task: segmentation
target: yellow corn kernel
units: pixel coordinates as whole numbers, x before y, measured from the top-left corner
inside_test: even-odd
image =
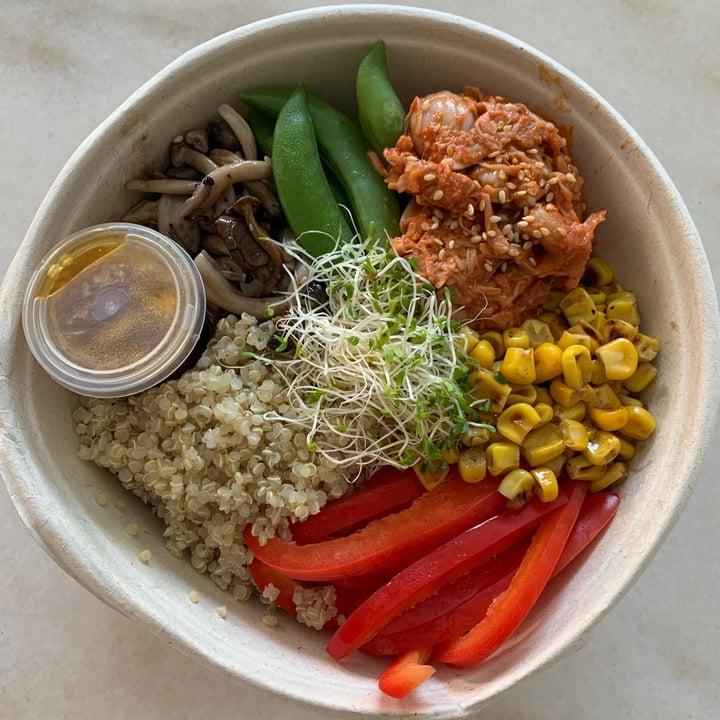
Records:
[[[580,389],[591,380],[591,358],[590,351],[584,345],[571,345],[563,350],[562,359],[563,377],[565,384],[574,389]]]
[[[587,448],[589,439],[586,427],[579,421],[568,418],[563,418],[558,424],[561,431],[564,444],[569,449],[575,451],[583,451]]]
[[[457,464],[459,459],[459,455],[460,451],[457,447],[443,447],[440,452],[442,459],[446,464],[451,465]]]
[[[618,393],[617,397],[621,404],[627,406],[632,405],[641,407],[645,406],[641,399],[637,397],[621,393]]]
[[[552,459],[543,464],[543,467],[547,468],[555,473],[556,477],[560,477],[566,462],[566,452]]]
[[[600,335],[602,336],[604,333],[605,326],[607,322],[607,318],[603,309],[597,308],[593,319],[591,323],[592,328]]]
[[[608,382],[597,385],[589,385],[584,388],[584,397],[585,401],[589,407],[608,409],[620,408],[622,404],[616,393]]]
[[[467,354],[470,354],[479,341],[479,334],[475,330],[465,325],[460,328],[458,343],[463,351]]]
[[[531,345],[528,333],[522,328],[513,327],[504,330],[502,333],[503,343],[506,350],[510,347],[518,347],[527,349]]]
[[[498,418],[496,424],[497,431],[509,440],[519,445],[522,443],[529,432],[541,423],[541,418],[533,406],[527,403],[521,403],[512,404],[504,410]]]
[[[501,441],[490,443],[485,449],[487,468],[490,473],[495,476],[500,476],[511,470],[519,467],[520,461],[520,449],[518,445],[512,442]]]
[[[590,436],[587,448],[582,453],[585,458],[590,462],[596,465],[606,465],[615,460],[620,450],[620,442],[618,437],[612,433],[602,430],[598,430]]]
[[[539,385],[535,385],[536,393],[536,403],[543,403],[549,405],[553,405],[553,400],[547,388]]]
[[[625,338],[631,341],[637,336],[638,332],[637,326],[618,318],[613,319],[608,319],[605,324],[603,334],[603,342],[606,343],[619,338]]]
[[[593,354],[598,345],[597,341],[586,332],[584,328],[577,325],[570,327],[563,332],[557,342],[558,346],[563,350],[570,346],[575,344],[584,346]]]
[[[529,498],[533,491],[535,486],[535,480],[532,475],[528,470],[518,468],[506,474],[502,479],[497,489],[503,496],[516,503],[523,502]]]
[[[567,328],[568,326],[563,316],[558,313],[545,311],[540,315],[539,320],[545,323],[550,329],[554,341],[557,341],[562,334]]]
[[[620,450],[618,454],[617,459],[621,461],[628,462],[633,458],[636,452],[635,446],[627,439],[619,435],[620,445]]]
[[[502,334],[497,331],[486,331],[480,334],[480,339],[488,341],[493,347],[496,359],[503,356],[505,349]]]
[[[487,340],[483,339],[479,339],[468,353],[470,358],[476,361],[482,368],[490,368],[495,360],[495,351],[493,345]]]
[[[549,391],[551,396],[555,402],[565,407],[570,407],[576,403],[582,401],[583,397],[582,393],[580,389],[571,387],[560,378],[554,378],[550,384]]]
[[[581,400],[567,407],[555,402],[553,406],[554,418],[559,421],[563,419],[571,419],[580,422],[584,420],[587,410],[586,403]]]
[[[604,287],[610,285],[614,280],[614,274],[612,268],[608,262],[601,258],[596,256],[592,256],[587,261],[583,277],[583,284],[598,287]]]
[[[542,502],[552,502],[558,497],[559,489],[557,478],[553,470],[546,467],[538,467],[530,470],[532,476],[535,484],[534,485],[535,494],[540,498]]]
[[[531,385],[519,385],[511,386],[512,390],[507,400],[506,406],[507,406],[519,403],[526,403],[532,405],[536,402],[537,394],[537,389],[535,385],[529,384]]]
[[[596,310],[603,311],[606,305],[606,294],[603,290],[598,287],[594,286],[587,286],[586,284],[585,288],[588,294],[592,300],[595,306]]]
[[[536,374],[534,360],[534,348],[508,347],[503,358],[500,370],[501,374],[511,383],[522,384],[533,384],[536,380]]]
[[[635,295],[628,291],[620,291],[607,296],[606,314],[609,319],[620,319],[637,326],[641,323],[637,308],[637,301]]]
[[[499,378],[491,369],[483,368],[478,368],[469,374],[468,379],[472,387],[469,393],[470,396],[477,399],[486,398],[490,401],[490,409],[494,412],[501,412],[512,389],[510,385],[506,382],[504,378]]]
[[[626,338],[618,338],[602,345],[596,350],[596,354],[603,364],[606,376],[610,380],[624,380],[632,376],[637,369],[638,361],[638,354],[632,342]]]
[[[646,388],[655,378],[657,374],[657,368],[650,362],[639,362],[635,373],[630,377],[623,381],[623,385],[629,392],[636,393],[640,392]]]
[[[480,447],[472,447],[466,449],[461,452],[458,462],[458,471],[462,479],[466,482],[471,483],[480,482],[485,478],[487,470],[485,450]]]
[[[554,413],[552,405],[549,403],[541,402],[537,402],[534,406],[535,410],[540,418],[540,422],[538,426],[547,424],[552,421],[554,417]]]
[[[607,383],[607,376],[606,378],[604,367],[602,363],[598,358],[595,357],[591,359],[591,372],[590,383],[593,385],[601,385]]]
[[[562,350],[558,345],[548,342],[541,344],[534,349],[534,357],[536,378],[535,382],[540,383],[545,382],[561,375],[562,373]]]
[[[424,461],[416,463],[413,467],[416,475],[420,481],[427,490],[431,490],[437,487],[447,478],[449,472],[449,468],[445,463],[442,467],[437,467],[432,469],[428,467]]]
[[[607,468],[600,478],[591,481],[587,489],[591,493],[601,492],[620,482],[626,478],[628,473],[626,464],[620,462],[612,462]]]
[[[466,431],[461,434],[460,438],[462,443],[467,447],[472,447],[483,446],[488,443],[490,436],[489,428],[479,425],[470,425]]]
[[[554,337],[550,327],[547,323],[539,319],[530,318],[526,320],[521,324],[521,328],[527,333],[531,346],[536,347],[545,342],[551,343],[554,342]]]
[[[638,355],[639,361],[650,362],[654,360],[659,351],[659,341],[655,338],[639,332],[633,339],[633,343],[636,349]]]
[[[593,464],[585,458],[582,454],[572,456],[566,463],[565,468],[567,474],[570,479],[590,482],[599,479],[604,473],[606,469],[605,466]]]
[[[596,427],[604,431],[613,432],[621,429],[627,424],[628,416],[627,410],[622,406],[611,409],[596,407],[588,407],[588,414],[591,420]]]
[[[566,294],[560,302],[559,306],[566,319],[571,326],[581,321],[591,322],[594,318],[596,312],[596,308],[595,304],[585,288],[581,286],[577,286]]]
[[[649,411],[642,407],[633,405],[627,405],[626,408],[628,416],[628,420],[622,430],[623,434],[633,439],[640,440],[647,439],[654,431],[656,426],[656,422],[653,416]]]
[[[531,466],[540,466],[545,464],[565,451],[565,446],[560,428],[553,422],[530,431],[523,442],[520,449],[523,456]]]

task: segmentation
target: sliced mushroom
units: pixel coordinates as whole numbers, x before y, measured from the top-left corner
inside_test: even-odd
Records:
[[[236,135],[240,143],[245,160],[254,160],[258,159],[256,142],[253,132],[246,120],[231,106],[227,104],[221,104],[218,109],[218,113]]]
[[[215,260],[206,251],[201,251],[194,260],[204,283],[208,303],[236,315],[248,314],[260,319],[265,319],[270,315],[280,313],[286,309],[289,301],[288,297],[283,295],[276,295],[264,298],[250,298],[240,293],[221,273]]]
[[[188,252],[193,256],[200,249],[201,237],[201,231],[198,225],[183,218],[181,212],[185,200],[181,197],[163,194],[158,202],[157,215],[157,222],[159,231],[177,242]]]
[[[192,148],[202,153],[208,153],[210,146],[209,138],[207,130],[200,128],[187,131],[185,135],[185,142]]]
[[[158,222],[158,200],[142,200],[127,211],[122,217],[122,221],[139,224],[154,228],[157,228]]]

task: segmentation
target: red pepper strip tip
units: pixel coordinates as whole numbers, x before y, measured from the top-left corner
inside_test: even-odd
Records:
[[[571,494],[568,503],[544,520],[534,535],[529,549],[508,588],[495,599],[488,609],[487,615],[466,634],[442,643],[435,647],[433,654],[434,659],[456,667],[466,667],[480,663],[496,651],[522,623],[536,602],[552,575],[577,518],[587,491],[586,483],[574,481],[571,485]]]
[[[326,649],[331,656],[339,660],[364,644],[396,617],[433,594],[444,584],[455,580],[519,540],[538,526],[544,517],[555,512],[568,502],[568,493],[564,490],[554,502],[543,502],[536,496],[518,510],[507,510],[461,533],[408,566],[383,585],[355,610],[330,638]]]
[[[381,675],[378,682],[379,689],[386,695],[396,698],[402,698],[418,687],[436,672],[436,668],[428,664],[432,650],[431,646],[413,649],[395,658]]]

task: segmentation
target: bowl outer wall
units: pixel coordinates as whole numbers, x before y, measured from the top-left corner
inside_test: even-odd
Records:
[[[527,45],[475,22],[425,9],[364,5],[316,8],[266,20],[229,32],[183,55],[134,94],[80,146],[53,184],[8,272],[2,287],[2,325],[7,341],[0,352],[2,473],[21,518],[50,556],[98,597],[210,667],[333,713],[459,717],[474,712],[515,683],[581,645],[590,630],[641,574],[677,519],[693,487],[717,413],[718,328],[716,296],[702,245],[682,200],[652,153],[621,117],[579,79]],[[360,56],[378,36],[386,40],[393,79],[406,104],[414,94],[471,84],[524,102],[572,130],[574,157],[586,178],[589,206],[608,208],[608,219],[599,232],[600,251],[617,268],[620,280],[638,294],[645,330],[661,339],[660,374],[647,398],[658,420],[658,430],[634,460],[621,512],[597,545],[566,579],[553,583],[517,638],[480,668],[459,672],[444,668],[412,697],[400,703],[379,696],[375,681],[383,662],[359,656],[337,665],[324,655],[324,639],[288,620],[272,631],[261,624],[262,610],[256,602],[237,606],[207,579],[164,551],[159,524],[139,502],[127,498],[124,513],[96,504],[97,493],[122,496],[114,478],[78,459],[70,415],[76,399],[53,383],[32,360],[19,325],[22,290],[35,264],[53,243],[78,228],[114,218],[136,199],[124,190],[124,180],[161,161],[171,136],[205,120],[221,102],[233,102],[241,90],[260,84],[306,82],[308,88],[354,113],[353,74]],[[133,521],[143,529],[138,539],[123,533],[124,524]],[[149,567],[138,561],[137,552],[145,546],[154,552]],[[195,607],[186,598],[190,588],[199,589],[204,601]],[[228,603],[228,619],[218,619],[213,608]]]

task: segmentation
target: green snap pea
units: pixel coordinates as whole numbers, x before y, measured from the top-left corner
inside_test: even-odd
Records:
[[[275,118],[255,108],[251,108],[248,112],[245,117],[255,137],[256,142],[263,155],[272,157],[272,143],[275,124]]]
[[[368,154],[368,145],[360,127],[343,113],[316,96],[308,93],[307,98],[319,149],[324,161],[340,182],[350,202],[350,208],[358,230],[364,238],[393,237],[399,234],[399,204],[396,194],[388,188],[374,166]],[[278,114],[293,90],[286,87],[262,87],[242,93],[241,98],[247,105],[268,113]]]
[[[385,43],[380,39],[363,58],[358,67],[356,78],[356,96],[360,126],[374,150],[382,157],[384,149],[395,145],[398,139],[403,132],[406,114],[405,110],[390,81],[387,63],[387,55]]]
[[[334,197],[325,175],[321,162],[305,89],[301,84],[291,93],[279,112],[275,126],[272,144],[273,173],[279,199],[287,220],[295,235],[297,242],[314,257],[329,252],[339,243],[351,241],[353,234]]]

